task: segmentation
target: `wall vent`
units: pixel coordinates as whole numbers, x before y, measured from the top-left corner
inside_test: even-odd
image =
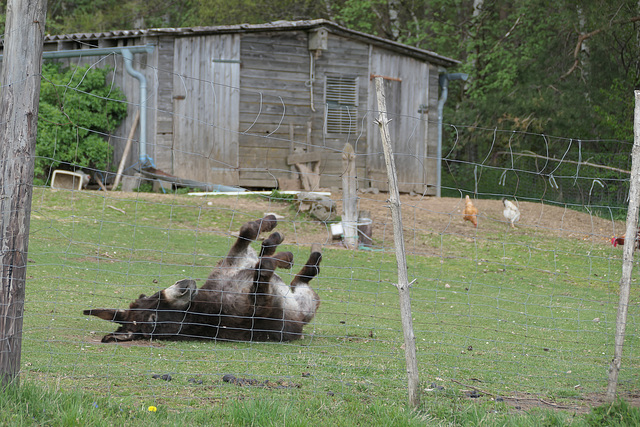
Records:
[[[325,83],[325,129],[326,133],[352,134],[356,132],[358,117],[358,78],[351,76],[326,76]]]

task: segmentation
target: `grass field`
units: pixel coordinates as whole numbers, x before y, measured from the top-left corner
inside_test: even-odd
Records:
[[[88,394],[109,407],[141,412],[140,423],[162,414],[168,424],[176,413],[191,413],[195,425],[200,414],[234,411],[271,412],[271,419],[287,418],[292,425],[321,424],[330,418],[336,425],[375,424],[419,425],[424,423],[473,424],[512,422],[535,426],[539,420],[562,423],[575,412],[582,413],[602,401],[612,354],[622,253],[606,244],[561,236],[553,230],[531,230],[527,234],[506,233],[496,225],[495,236],[472,239],[460,235],[413,230],[411,238],[437,250],[438,256],[408,255],[410,280],[417,279],[412,288],[412,304],[423,402],[417,414],[406,409],[407,394],[403,342],[395,282],[396,268],[391,235],[377,241],[375,251],[354,251],[325,247],[320,274],[312,283],[323,303],[302,340],[290,343],[171,342],[99,343],[101,336],[116,329],[114,324],[82,315],[83,308],[124,308],[141,293],[150,294],[187,276],[202,281],[228,249],[242,223],[262,216],[265,208],[287,212],[287,206],[255,198],[255,210],[235,210],[232,205],[186,196],[54,191],[36,187],[33,199],[25,309],[21,380],[57,392]],[[640,391],[639,290],[634,279],[619,390],[621,395],[632,400]],[[283,219],[278,229],[291,236],[299,229],[326,228],[304,217]],[[307,245],[286,245],[280,249],[293,251],[297,263],[291,272],[279,272],[287,282],[309,255]],[[240,386],[221,380],[227,374],[255,381],[253,386]],[[224,424],[267,423],[222,417]],[[158,408],[158,414],[144,413],[150,405]],[[152,377],[169,374],[171,382]],[[568,412],[543,412],[560,408]]]

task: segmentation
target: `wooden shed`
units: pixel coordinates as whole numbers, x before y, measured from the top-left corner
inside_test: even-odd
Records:
[[[136,142],[127,163],[131,168],[151,166],[177,177],[206,183],[255,188],[277,188],[280,183],[298,179],[295,162],[311,167],[319,165],[320,187],[341,186],[342,150],[348,141],[357,152],[357,171],[360,187],[376,187],[385,191],[387,181],[376,117],[376,94],[372,76],[383,76],[387,84],[387,103],[401,191],[435,194],[436,173],[438,74],[458,62],[435,53],[348,29],[326,20],[310,20],[208,27],[152,29],[46,36],[45,52],[82,50],[83,59],[63,59],[73,63],[89,62],[114,68],[114,83],[124,90],[130,103],[128,116],[111,140],[114,147],[114,164],[118,165],[137,110],[144,116],[144,148]],[[146,51],[132,51],[130,64],[142,77],[127,72],[122,55],[107,55],[102,50],[146,46]],[[146,79],[146,92],[140,91],[141,79]]]

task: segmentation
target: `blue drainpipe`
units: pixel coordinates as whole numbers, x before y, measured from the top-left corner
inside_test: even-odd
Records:
[[[147,81],[145,75],[132,68],[132,58],[134,53],[152,53],[156,47],[152,44],[148,44],[143,46],[111,47],[102,48],[80,49],[53,51],[46,51],[42,54],[43,59],[59,59],[77,57],[102,56],[113,54],[120,54],[124,57],[125,68],[128,73],[140,82],[140,120],[139,157],[140,168],[144,168],[150,166],[155,168],[153,160],[146,155],[147,141],[147,131],[146,127],[147,119]],[[0,55],[0,62],[2,59],[2,55]]]
[[[438,130],[437,153],[437,171],[436,196],[441,198],[441,179],[442,157],[442,141],[443,111],[448,95],[448,86],[449,80],[461,80],[466,81],[468,78],[468,74],[464,73],[445,73],[440,73],[439,80],[439,84],[441,88],[441,96],[438,103]]]
[[[140,85],[139,89],[140,107],[140,130],[139,153],[139,164],[141,169],[143,169],[150,166],[155,168],[153,161],[147,154],[146,150],[147,136],[147,83],[146,77],[140,72],[134,69],[132,65],[132,52],[128,50],[124,50],[121,52],[124,59],[125,68],[128,73],[139,81]]]

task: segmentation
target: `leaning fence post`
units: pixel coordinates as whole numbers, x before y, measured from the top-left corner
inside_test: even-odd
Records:
[[[342,222],[344,229],[344,241],[348,248],[355,249],[358,247],[358,232],[357,228],[358,216],[358,204],[356,190],[357,190],[356,169],[356,155],[352,145],[349,142],[344,145],[342,157],[343,163],[342,184],[343,182],[343,211]]]
[[[622,275],[620,281],[620,288],[614,347],[614,356],[610,366],[606,400],[610,402],[615,401],[619,372],[621,367],[623,346],[625,335],[627,317],[630,294],[630,284],[633,267],[634,251],[637,245],[638,223],[640,200],[640,91],[634,91],[635,99],[634,122],[634,144],[632,150],[632,167],[630,179],[629,202],[626,223],[626,229],[623,253]]]
[[[386,103],[384,89],[384,81],[382,77],[376,77],[375,81],[378,103],[379,117],[377,121],[380,127],[381,137],[387,172],[389,192],[390,196],[389,200],[393,223],[398,275],[398,282],[396,286],[399,292],[401,315],[404,337],[406,366],[408,378],[408,391],[410,404],[415,407],[419,405],[419,380],[417,362],[415,337],[413,329],[410,294],[406,261],[399,194],[395,164],[391,147],[386,110]]]
[[[34,167],[43,44],[45,27],[46,0],[8,0],[7,9],[2,69],[0,84],[2,88],[0,92],[0,371],[0,387],[17,381],[20,365],[28,243]]]

